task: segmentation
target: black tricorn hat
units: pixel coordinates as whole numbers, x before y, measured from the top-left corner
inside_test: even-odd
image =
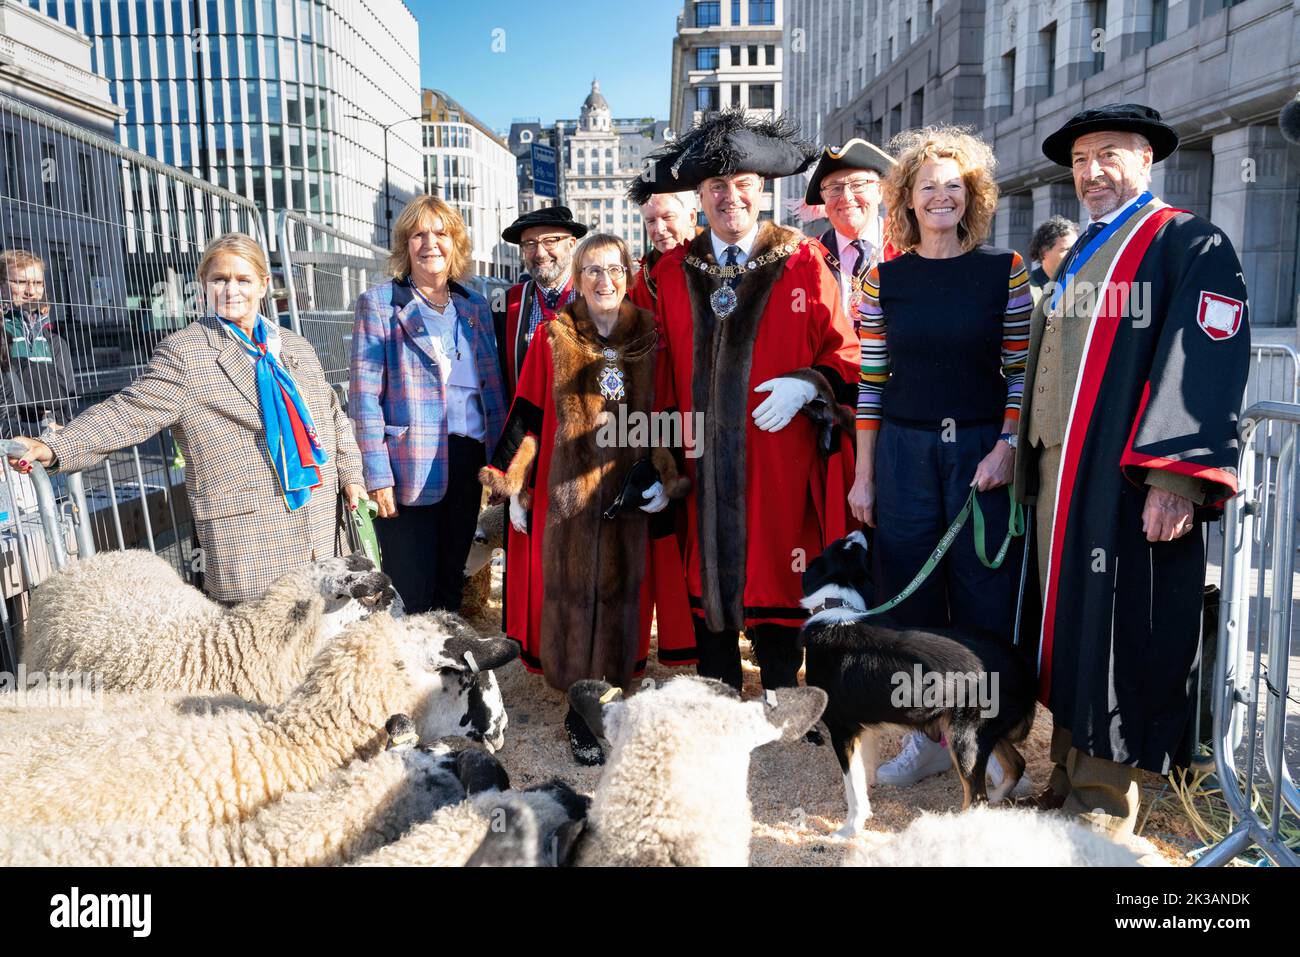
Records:
[[[565,206],[552,206],[537,209],[522,215],[502,231],[502,239],[513,244],[520,244],[524,230],[535,227],[552,227],[568,231],[576,238],[581,238],[589,231],[587,226],[574,220],[570,209]]]
[[[1141,134],[1150,142],[1153,150],[1153,162],[1161,161],[1175,151],[1179,142],[1178,134],[1172,127],[1163,122],[1158,111],[1142,104],[1128,103],[1124,104],[1111,104],[1077,113],[1063,126],[1044,140],[1042,150],[1045,156],[1058,165],[1070,167],[1072,146],[1078,137],[1091,133],[1106,131],[1127,131]]]
[[[770,179],[792,175],[804,171],[818,153],[812,144],[800,138],[797,125],[785,116],[762,119],[750,115],[740,106],[708,115],[683,135],[647,155],[648,167],[629,185],[628,196],[638,204],[645,204],[652,195],[690,190],[712,177],[751,173]]]
[[[897,162],[882,149],[860,138],[855,138],[840,146],[828,146],[824,148],[809,182],[804,201],[809,207],[823,204],[820,192],[822,181],[829,174],[846,169],[867,170],[876,172],[883,178]]]

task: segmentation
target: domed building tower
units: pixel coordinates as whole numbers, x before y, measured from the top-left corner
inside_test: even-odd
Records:
[[[614,119],[610,105],[600,91],[599,82],[593,78],[589,92],[582,104],[578,119],[556,121],[556,140],[562,169],[560,202],[570,207],[575,219],[596,231],[619,235],[627,241],[634,255],[639,257],[646,247],[639,210],[625,195],[632,178],[641,172],[644,154],[662,144],[667,123],[650,118]]]
[[[599,90],[599,82],[593,78],[590,92],[583,103],[580,115],[580,126],[584,131],[609,133],[612,129],[612,113],[607,102]]]

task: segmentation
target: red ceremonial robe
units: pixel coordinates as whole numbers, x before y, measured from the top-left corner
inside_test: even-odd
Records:
[[[723,281],[688,263],[688,257],[715,266],[710,231],[662,256],[652,275],[658,287],[657,317],[668,342],[673,391],[687,422],[698,426],[686,449],[686,467],[693,484],[687,499],[686,574],[692,609],[714,632],[767,622],[797,627],[807,615],[800,606],[802,569],[830,543],[851,530],[846,496],[853,477],[852,425],[830,429],[824,417],[831,414],[843,426],[856,389],[859,349],[851,320],[841,311],[839,287],[822,259],[820,245],[792,230],[764,221],[749,255],[752,264],[776,248],[789,253],[746,272],[737,287],[738,304],[725,321],[716,318],[708,297]],[[751,413],[768,395],[753,391],[758,384],[785,375],[813,382],[818,396],[782,430],[769,433],[755,427]]]
[[[1058,727],[1070,730],[1074,746],[1090,755],[1162,774],[1185,760],[1201,618],[1205,555],[1201,526],[1171,542],[1148,543],[1141,525],[1151,469],[1201,480],[1206,494],[1197,521],[1214,519],[1219,504],[1236,492],[1237,419],[1249,368],[1248,303],[1239,262],[1226,236],[1211,223],[1155,200],[1139,210],[1079,268],[1052,315],[1053,322],[1089,324],[1062,448],[1039,652],[1040,693]],[[1028,422],[1023,417],[1015,487],[1028,498],[1037,491],[1036,449],[1026,441]],[[1034,311],[1025,395],[1031,397],[1050,298],[1046,294]]]
[[[672,664],[694,663],[694,638],[681,574],[645,575],[648,555],[657,547],[655,533],[663,535],[674,553],[671,510],[649,517],[639,511],[604,520],[600,514],[613,503],[632,464],[647,451],[625,444],[603,446],[597,438],[601,414],[619,415],[620,404],[629,412],[666,411],[672,406],[652,315],[626,301],[606,344],[626,353],[621,363],[626,385],[624,400],[602,399],[595,383],[606,363],[593,343],[597,340],[580,299],[540,326],[528,350],[511,413],[491,465],[480,473],[485,485],[501,497],[527,489],[530,500],[528,535],[508,528],[505,634],[521,644],[523,665],[562,691],[581,678],[601,678],[621,687],[643,672],[649,652],[652,609],[657,609],[659,660]],[[669,449],[655,447],[648,452],[671,498],[685,492]]]

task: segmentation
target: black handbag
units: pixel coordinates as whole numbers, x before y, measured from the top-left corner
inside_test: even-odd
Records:
[[[639,510],[642,505],[647,504],[643,494],[661,480],[659,474],[648,458],[642,458],[631,467],[614,502],[603,513],[604,519],[614,519],[621,513]]]

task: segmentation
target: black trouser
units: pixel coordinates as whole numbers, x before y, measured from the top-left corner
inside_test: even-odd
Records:
[[[461,604],[465,565],[477,523],[481,494],[477,473],[486,462],[484,443],[458,435],[448,435],[448,484],[444,496],[439,502],[425,506],[398,505],[396,517],[376,520],[375,527],[382,554],[383,571],[391,577],[408,613],[415,614],[437,609],[457,612]]]
[[[802,662],[802,648],[799,642],[799,628],[768,623],[751,626],[746,633],[754,649],[759,664],[762,687],[766,690],[797,686],[797,674]],[[741,660],[739,650],[739,633],[735,630],[716,632],[710,631],[702,618],[696,616],[694,620],[698,659],[697,672],[700,676],[718,679],[740,691],[742,681]]]

